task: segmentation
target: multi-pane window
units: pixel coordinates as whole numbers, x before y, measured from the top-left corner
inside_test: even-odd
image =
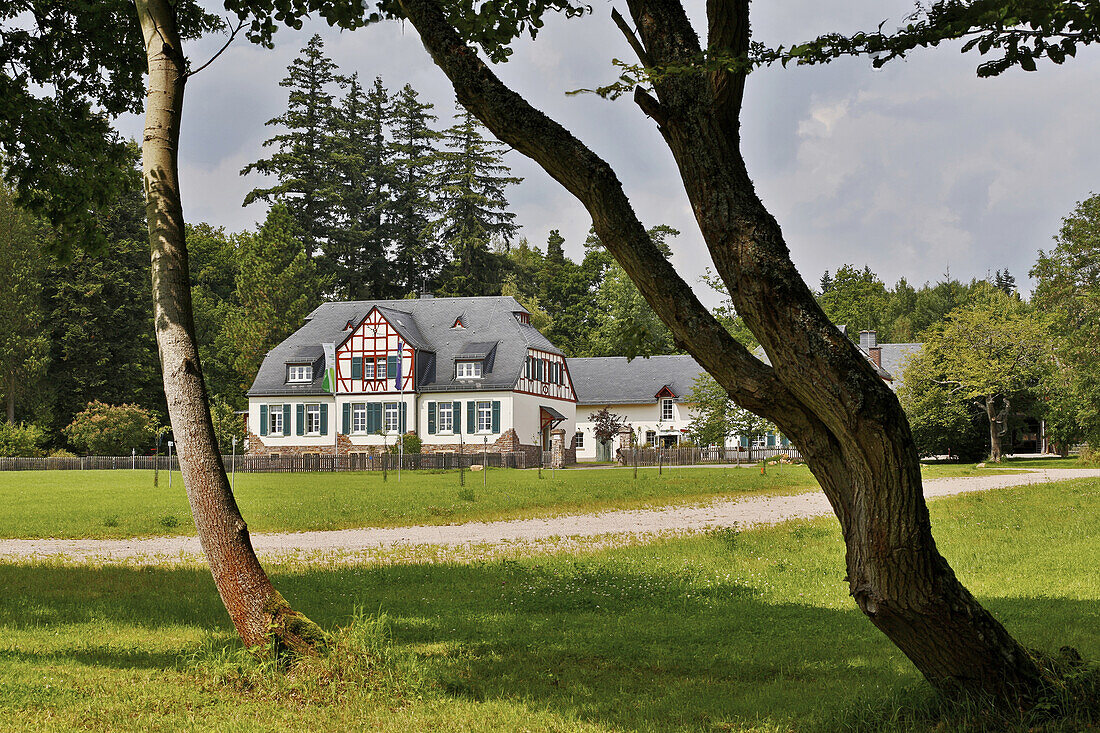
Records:
[[[288,367],[288,375],[287,379],[288,383],[300,383],[311,382],[313,377],[312,372],[312,367],[309,365],[293,365]]]
[[[661,421],[672,420],[674,416],[673,407],[673,398],[663,398],[661,401]]]
[[[367,411],[365,403],[354,403],[352,407],[352,433],[362,433],[366,432],[367,426]]]
[[[447,402],[438,404],[437,428],[438,432],[446,433],[453,432],[454,423],[453,420],[453,403]]]
[[[399,403],[393,402],[388,402],[384,404],[384,418],[383,427],[386,432],[398,432],[400,429],[400,417],[399,419],[400,410]]]
[[[656,444],[656,431],[646,431],[646,444],[652,446]]]
[[[478,432],[492,432],[492,403],[488,401],[481,401],[477,403],[477,428]]]
[[[363,380],[373,380],[375,373],[375,363],[373,359],[368,359],[363,361]]]
[[[283,406],[281,405],[269,405],[268,410],[268,433],[271,435],[282,435],[284,427],[283,424]]]
[[[584,445],[584,433],[581,431],[577,431],[575,435],[575,449],[583,449]]]
[[[387,366],[385,357],[378,357],[376,360],[375,377],[376,379],[383,380],[387,378]]]
[[[479,361],[459,361],[456,366],[456,375],[458,379],[479,378],[482,376],[482,363]]]
[[[753,448],[761,449],[767,447],[767,437],[766,433],[761,435],[758,435],[753,438],[752,445]]]
[[[319,404],[307,404],[305,408],[305,428],[306,434],[313,435],[318,435],[321,431],[321,410]]]

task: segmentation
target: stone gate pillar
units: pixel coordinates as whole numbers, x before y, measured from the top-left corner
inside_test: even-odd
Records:
[[[551,438],[551,468],[562,468],[565,464],[565,443],[564,439],[565,433],[564,429],[556,428],[551,430],[550,436]]]

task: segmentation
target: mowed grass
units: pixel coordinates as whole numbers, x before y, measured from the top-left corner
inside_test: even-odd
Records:
[[[763,476],[756,467],[728,468],[640,468],[636,480],[631,469],[575,469],[542,472],[505,469],[465,473],[465,486],[460,486],[459,472],[403,472],[400,482],[392,471],[384,482],[381,472],[237,474],[235,497],[252,532],[306,531],[484,521],[707,501],[713,499],[817,490],[818,484],[805,466],[769,466]],[[195,532],[180,473],[176,473],[170,490],[167,473],[162,471],[154,488],[152,471],[0,471],[0,538],[121,538],[163,535],[189,535]],[[965,466],[927,466],[927,477],[986,474],[994,471]]]
[[[67,566],[55,564],[0,565],[0,720],[11,730],[396,731],[844,731],[888,699],[895,705],[919,705],[929,694],[912,666],[854,607],[844,582],[843,549],[836,521],[824,518],[741,532],[723,531],[582,555],[556,555],[504,561],[343,567],[287,565],[270,568],[276,584],[295,605],[329,629],[349,623],[360,609],[387,617],[386,634],[367,633],[372,651],[383,646],[376,684],[344,685],[328,676],[309,686],[300,678],[268,674],[269,684],[243,684],[231,651],[237,642],[205,569]],[[1100,480],[1079,480],[995,491],[935,501],[930,505],[936,541],[963,581],[1025,645],[1047,650],[1073,644],[1088,659],[1100,659]],[[865,730],[896,730],[873,715]]]

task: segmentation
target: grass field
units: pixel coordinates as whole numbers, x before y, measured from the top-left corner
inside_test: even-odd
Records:
[[[288,565],[271,568],[276,584],[293,603],[329,629],[349,623],[359,609],[387,617],[384,625],[360,619],[350,637],[382,661],[381,667],[361,663],[357,674],[266,675],[233,656],[234,637],[207,572],[199,568],[71,567],[55,564],[0,565],[0,719],[5,730],[245,730],[522,731],[817,731],[898,729],[889,716],[928,697],[913,667],[855,609],[843,580],[843,548],[835,520],[823,518],[738,533],[730,531],[578,555],[556,555],[504,561],[341,567]],[[964,583],[1027,645],[1050,651],[1071,643],[1087,658],[1100,659],[1100,480],[1080,480],[943,499],[930,504],[936,540]]]
[[[466,487],[460,487],[458,472],[405,472],[400,483],[392,472],[384,483],[381,473],[237,474],[235,495],[252,532],[321,530],[480,521],[705,501],[715,498],[817,490],[817,484],[805,466],[770,466],[763,477],[756,468],[665,468],[660,476],[656,468],[642,468],[636,481],[630,469],[573,469],[542,473],[497,468],[486,473],[466,472]],[[0,538],[117,538],[195,533],[180,475],[176,473],[172,490],[163,471],[154,489],[152,471],[52,471],[0,472]],[[988,474],[998,471],[964,466],[927,466],[927,477]]]

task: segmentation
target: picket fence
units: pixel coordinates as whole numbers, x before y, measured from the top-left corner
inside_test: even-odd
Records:
[[[627,466],[655,466],[659,465],[676,466],[690,465],[755,463],[784,455],[791,460],[801,460],[802,456],[795,446],[787,447],[756,447],[738,448],[698,447],[619,449],[617,453],[617,459],[620,464]]]
[[[282,472],[359,471],[398,470],[399,458],[396,454],[356,455],[334,456],[329,455],[289,456],[224,455],[223,460],[226,470],[244,473]],[[178,457],[154,456],[87,456],[83,457],[16,458],[0,458],[0,471],[63,470],[170,470],[179,471]],[[520,452],[496,453],[473,454],[439,453],[406,454],[400,462],[403,470],[444,470],[475,465],[486,465],[491,468],[527,468],[526,454]]]

